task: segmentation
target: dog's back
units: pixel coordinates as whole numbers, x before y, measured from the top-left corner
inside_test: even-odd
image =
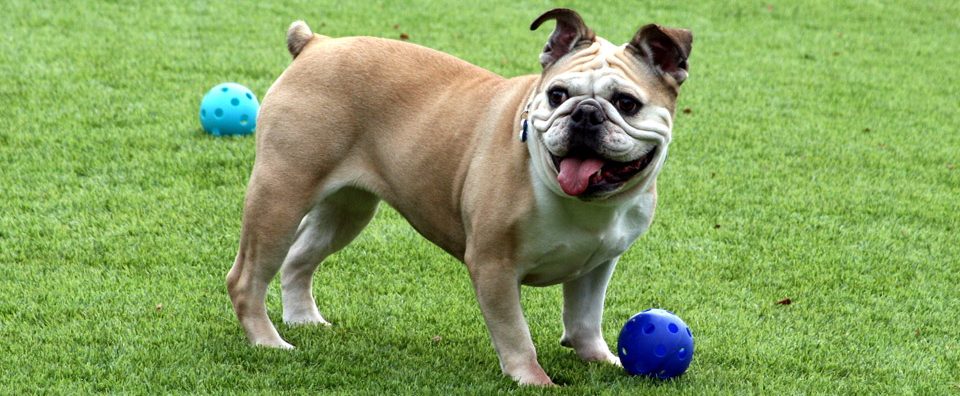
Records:
[[[313,33],[305,23],[295,22],[287,32],[288,49],[295,59],[264,96],[258,121],[258,146],[256,162],[272,169],[279,163],[296,164],[294,172],[321,185],[324,177],[349,179],[351,185],[373,193],[401,212],[421,233],[458,258],[463,256],[465,240],[459,201],[466,171],[473,156],[469,152],[490,144],[491,131],[505,131],[504,139],[513,144],[512,126],[498,123],[511,123],[522,99],[534,77],[526,77],[526,83],[519,84],[448,54],[407,42],[371,37],[331,38]],[[502,101],[516,102],[508,113],[477,110],[502,108]],[[522,154],[523,145],[498,143]],[[445,194],[423,194],[425,190],[449,191]],[[421,207],[434,208],[428,212],[419,211]]]

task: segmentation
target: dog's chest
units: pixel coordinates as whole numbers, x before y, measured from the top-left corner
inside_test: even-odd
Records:
[[[552,199],[542,200],[524,228],[520,247],[519,264],[524,271],[523,283],[531,285],[547,285],[565,282],[587,273],[601,264],[618,257],[641,235],[645,232],[651,223],[655,199],[652,194],[642,194],[632,201],[616,207],[596,207],[574,200]]]

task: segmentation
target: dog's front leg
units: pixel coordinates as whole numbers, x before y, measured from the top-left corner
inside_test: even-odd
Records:
[[[588,273],[578,278],[563,284],[563,317],[564,331],[561,341],[561,345],[573,348],[579,357],[586,361],[604,361],[617,365],[621,365],[618,357],[611,353],[602,335],[601,326],[606,288],[617,261],[614,259],[600,265]]]
[[[479,304],[499,359],[502,371],[522,385],[538,385],[545,386],[554,385],[538,362],[535,349],[520,304],[520,282],[517,274],[511,265],[494,261],[472,262],[468,260],[468,265]]]

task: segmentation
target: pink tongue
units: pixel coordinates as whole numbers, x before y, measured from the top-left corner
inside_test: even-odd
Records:
[[[568,157],[561,160],[560,165],[560,171],[558,177],[558,182],[565,193],[572,196],[577,196],[586,191],[589,186],[590,178],[599,171],[603,165],[603,161],[599,159],[581,159]]]

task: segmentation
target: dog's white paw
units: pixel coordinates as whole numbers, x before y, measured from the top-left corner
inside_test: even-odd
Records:
[[[259,341],[253,342],[254,346],[261,347],[289,350],[295,349],[294,346],[286,342],[281,339],[265,341]]]
[[[622,366],[619,358],[604,347],[603,349],[585,350],[578,350],[577,353],[582,360],[589,362],[604,362],[623,367]]]
[[[321,326],[331,326],[332,324],[319,315],[308,315],[304,316],[300,316],[284,317],[283,321],[286,325],[291,326],[308,326],[312,325]]]
[[[618,367],[622,368],[622,364],[618,356],[614,356],[611,352],[608,357],[605,359],[603,361]]]
[[[589,362],[604,362],[612,364],[619,367],[622,367],[619,357],[612,353],[602,339],[586,340],[574,341],[572,338],[565,335],[561,339],[560,345],[574,349],[577,355],[583,360]]]
[[[507,374],[511,377],[520,385],[527,386],[532,386],[551,387],[556,385],[541,367],[536,363],[520,370],[512,370],[514,371]]]
[[[323,318],[314,305],[308,304],[297,305],[292,303],[284,305],[283,318],[283,322],[288,325],[292,326],[309,325],[323,325],[330,326],[331,324]]]

